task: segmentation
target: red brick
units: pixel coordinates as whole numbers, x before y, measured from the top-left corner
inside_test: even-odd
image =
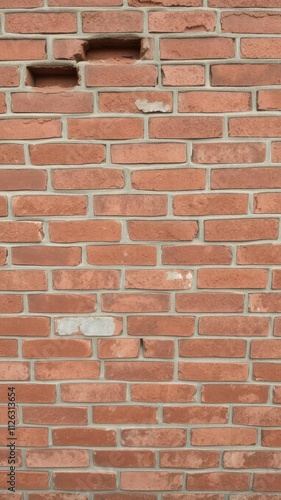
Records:
[[[7,198],[0,196],[0,216],[7,216],[8,214],[8,209]]]
[[[189,424],[223,424],[227,422],[228,416],[228,408],[226,407],[219,406],[213,407],[215,406],[210,407],[201,405],[202,406],[178,406],[170,407],[168,406],[164,407],[164,414],[163,421],[166,423]]]
[[[269,116],[265,117],[259,117],[237,118],[229,118],[229,136],[242,137],[281,137],[280,127],[281,123],[280,117],[272,116],[272,117]],[[270,72],[270,68],[268,71]],[[280,81],[281,83],[281,76]],[[280,68],[281,71],[281,65]]]
[[[176,163],[182,163],[186,161],[187,157],[185,145],[180,143],[163,143],[159,144],[155,143],[142,143],[138,144],[124,144],[112,145],[111,152],[112,162],[119,164],[142,164]]]
[[[48,313],[52,312],[61,313],[86,313],[93,312],[96,307],[96,299],[95,295],[57,294],[33,294],[28,296],[28,307],[30,312],[43,313]]]
[[[102,295],[102,312],[165,312],[170,310],[170,298],[168,294],[164,293],[119,293],[117,294],[111,293]]]
[[[254,213],[280,213],[280,205],[281,197],[280,199],[281,194],[279,193],[259,193],[254,196]]]
[[[41,60],[46,59],[46,50],[45,48],[46,44],[45,40],[27,39],[23,39],[19,40],[15,39],[1,39],[0,44],[0,60],[4,61],[33,60]]]
[[[114,493],[96,494],[96,500],[156,500],[156,495],[154,494],[138,493],[133,493],[133,494],[122,492],[124,493]]]
[[[38,340],[24,340],[22,344],[23,357],[28,358],[66,358],[71,357],[84,358],[90,357],[92,353],[91,344],[90,340],[78,339],[40,339]]]
[[[171,451],[160,451],[160,466],[166,468],[173,468],[202,469],[209,468],[218,467],[219,459],[219,451],[197,450],[173,450]]]
[[[273,274],[272,287],[274,289],[281,289],[281,275],[280,270],[276,269],[278,270],[273,270]]]
[[[15,216],[25,217],[26,216],[63,216],[87,215],[87,204],[88,200],[85,196],[51,195],[43,196],[35,195],[33,196],[18,196],[13,198],[13,211]]]
[[[48,489],[49,485],[49,476],[48,472],[21,471],[20,469],[17,474],[17,488],[21,490],[44,490]],[[0,472],[0,486],[4,491],[7,487],[7,471],[3,472]]]
[[[29,496],[29,500],[88,500],[88,496],[84,495],[85,494],[65,493],[33,493],[35,494],[30,493]]]
[[[253,379],[255,380],[266,381],[280,381],[281,379],[281,374],[280,365],[277,363],[254,363],[253,372]]]
[[[272,33],[280,33],[281,24],[281,20],[280,13],[276,12],[266,12],[262,11],[258,12],[225,12],[221,14],[221,26],[223,32],[242,33],[259,33],[263,34]]]
[[[6,107],[5,94],[0,93],[0,114],[2,114],[6,113],[7,109]]]
[[[63,425],[68,425],[75,424],[73,425],[88,424],[87,408],[57,406],[55,407],[52,406],[48,407],[37,407],[33,406],[31,407],[25,407],[22,409],[23,413],[23,422],[28,424]]]
[[[0,357],[17,357],[18,355],[18,345],[17,340],[3,339],[1,339],[0,342]]]
[[[91,113],[93,110],[93,99],[90,93],[66,93],[61,92],[62,93],[16,93],[12,94],[12,111],[16,113],[73,113],[71,114],[80,113]],[[1,48],[1,42],[0,44],[0,50]]]
[[[277,90],[262,90],[258,92],[258,109],[261,110],[280,110],[281,108],[281,92]],[[274,145],[275,144],[272,144],[272,149]]]
[[[99,378],[100,369],[99,366],[99,362],[95,361],[76,361],[59,361],[39,362],[35,362],[35,379],[40,380],[44,380],[87,379],[94,379]]]
[[[202,335],[212,335],[235,336],[267,336],[269,333],[269,318],[265,317],[249,316],[233,316],[230,315],[226,316],[217,316],[201,317],[199,321],[199,333]]]
[[[230,64],[226,65],[213,65],[211,68],[211,82],[212,86],[230,86],[241,87],[261,85],[279,85],[281,80],[281,66],[278,64]],[[237,118],[237,120],[247,121],[255,123],[256,120],[261,120],[254,117],[252,118]],[[266,118],[267,122],[273,118]],[[249,124],[249,132],[251,128]]]
[[[48,12],[42,13],[21,13],[14,14],[10,13],[5,15],[5,25],[7,33],[50,33],[75,33],[77,28],[76,15],[73,13],[63,12],[65,13],[52,13]]]
[[[234,57],[234,40],[230,38],[207,38],[201,37],[203,38],[165,39],[160,39],[160,55],[161,59],[171,60],[210,59],[225,59]]]
[[[265,161],[265,156],[266,152],[264,143],[228,143],[202,144],[198,143],[193,145],[193,154],[192,159],[194,163],[205,164],[222,164],[231,163],[235,164],[240,163],[261,163]],[[213,170],[213,175],[220,170]],[[220,103],[224,101],[219,98]]]
[[[112,10],[100,11],[102,10],[94,12],[86,12],[82,13],[82,23],[84,32],[105,33],[111,32],[112,33],[135,33],[142,32],[143,28],[143,14],[139,11],[126,10],[118,11]]]
[[[116,6],[120,6],[122,0],[49,0],[48,4],[50,5],[48,6],[59,7],[99,7]]]
[[[17,397],[17,403],[42,403],[44,404],[55,403],[56,399],[56,388],[55,384],[44,384],[28,382],[29,383],[13,384]],[[7,397],[9,384],[1,384],[0,389],[0,401],[7,403]],[[36,438],[36,433],[33,433],[34,429],[26,429],[24,430],[30,434],[30,441],[26,443],[26,446],[34,446],[34,442]],[[38,429],[44,437],[44,441],[39,443],[38,446],[42,446],[47,445],[47,429]]]
[[[99,406],[93,409],[93,422],[99,424],[157,424],[157,408],[150,407],[146,406],[130,406],[127,405],[123,406]]]
[[[267,37],[265,38],[258,38],[253,37],[249,38],[241,38],[241,55],[243,58],[264,59],[278,59],[280,53],[281,43],[280,38]]]
[[[211,220],[205,221],[205,241],[247,241],[271,239],[278,239],[278,219],[260,219],[254,218],[256,219],[245,219]]]
[[[100,450],[94,451],[94,462],[96,466],[100,467],[133,468],[149,468],[154,467],[155,463],[155,459],[153,451],[135,450],[134,451],[128,450],[121,450],[108,450],[104,451]],[[133,498],[132,500],[138,499],[141,500],[146,500],[146,497],[141,494]],[[127,496],[123,496],[123,500],[129,500]],[[96,498],[102,498],[99,494]],[[106,498],[108,499],[111,497],[107,496]],[[116,495],[116,500],[118,498]]]
[[[187,490],[224,491],[242,491],[250,489],[250,474],[245,473],[215,472],[205,473],[189,474],[187,480]]]
[[[161,68],[162,78],[162,82],[164,86],[197,86],[204,85],[205,81],[204,66],[186,65],[163,65]]]
[[[171,428],[167,429],[163,428],[162,429],[156,428],[134,428],[132,429],[123,429],[121,432],[121,442],[122,446],[143,447],[152,447],[161,448],[170,447],[172,448],[185,446],[186,442],[186,430],[179,428]]]
[[[128,317],[128,335],[156,336],[192,336],[194,332],[194,328],[195,322],[193,317],[181,316],[172,316],[167,315],[163,316],[132,316]],[[151,312],[157,312],[152,308]]]
[[[274,163],[278,163],[280,162],[281,154],[281,143],[279,142],[273,142],[271,147],[272,151],[271,152],[272,158],[272,162]],[[277,169],[273,169],[274,171]]]
[[[174,344],[173,340],[164,340],[146,339],[148,340],[144,340],[143,344],[144,352],[144,357],[147,358],[159,358],[166,359],[173,358],[174,356]]]
[[[168,12],[151,12],[149,15],[149,32],[165,32],[167,33],[172,32],[174,33],[202,31],[215,31],[216,15],[214,11],[197,11],[181,12],[172,11]]]
[[[140,341],[137,339],[127,339],[124,338],[120,339],[98,339],[98,354],[99,358],[135,358],[139,356]]]
[[[26,463],[27,467],[33,467],[40,468],[49,467],[61,467],[62,463],[63,463],[64,468],[85,467],[89,466],[89,454],[86,450],[69,449],[65,450],[61,449],[54,450],[50,449],[43,449],[41,450],[27,450],[26,455]]]
[[[50,241],[55,242],[67,243],[74,242],[109,241],[119,241],[121,238],[121,227],[119,222],[111,220],[77,220],[75,221],[65,221],[51,222],[49,223],[50,233]]]
[[[277,293],[265,293],[263,294],[250,294],[249,311],[254,312],[281,312],[281,294]]]
[[[56,489],[70,491],[75,491],[79,490],[83,491],[108,490],[115,490],[116,486],[116,477],[115,473],[103,472],[91,472],[93,471],[85,472],[76,472],[54,472],[54,488]]]
[[[191,91],[187,92],[179,92],[179,112],[198,113],[238,112],[249,111],[251,105],[250,98],[250,94],[245,92],[221,92],[199,91]],[[194,145],[194,148],[201,146],[201,150],[208,152],[209,148],[202,144],[200,145]],[[220,146],[217,144],[207,144],[210,148]],[[231,148],[231,144],[226,145]]]
[[[5,242],[15,243],[34,242],[41,242],[43,238],[43,230],[41,222],[31,221],[26,222],[20,221],[1,221],[0,224],[1,235],[0,236],[0,241]]]
[[[6,264],[7,258],[8,253],[6,248],[4,247],[0,247],[0,265],[3,266]]]
[[[198,288],[266,288],[268,279],[268,271],[265,269],[231,269],[218,268],[214,269],[198,269]]]
[[[218,138],[222,136],[222,119],[218,117],[176,117],[166,118],[159,117],[155,118],[150,118],[150,138],[169,139],[189,139],[212,138]]]
[[[184,362],[179,362],[179,372],[178,376],[180,380],[201,381],[246,381],[248,376],[248,365],[245,363],[216,363],[194,362],[190,363]]]
[[[20,165],[24,164],[24,150],[22,145],[16,144],[0,144],[0,164],[7,165],[7,164],[12,165]]]
[[[269,167],[263,168],[250,168],[242,167],[244,168],[218,169],[213,169],[211,173],[211,189],[243,189],[276,188],[281,188],[281,173],[279,168],[273,168]]]
[[[241,7],[245,8],[254,7],[262,7],[266,8],[271,7],[275,8],[280,6],[280,0],[226,0],[208,0],[208,3],[210,7]]]
[[[95,215],[102,215],[109,216],[113,215],[122,216],[152,216],[150,217],[166,215],[167,213],[167,197],[164,195],[138,195],[129,194],[125,195],[96,195],[94,198],[94,211]]]
[[[244,306],[244,295],[242,294],[211,292],[196,292],[198,293],[178,294],[176,296],[176,311],[179,312],[243,312]]]
[[[191,288],[192,284],[192,275],[190,271],[186,270],[170,269],[172,270],[125,270],[125,284],[126,288],[141,289],[171,290],[177,289],[178,290]]]
[[[0,289],[3,290],[10,290],[14,291],[19,290],[29,291],[40,290],[47,290],[47,281],[46,272],[42,271],[9,270],[0,271],[0,284],[1,282]]]
[[[247,214],[248,210],[248,195],[244,194],[183,194],[181,195],[175,195],[173,202],[173,211],[174,215],[192,215],[190,216],[199,215],[221,215],[228,214],[232,215]]]
[[[206,185],[206,171],[202,169],[175,169],[151,170],[141,170],[132,172],[131,177],[132,185],[134,189],[156,191],[181,191],[204,189]]]
[[[53,144],[49,143],[47,144],[37,144],[30,147],[30,151],[31,163],[35,165],[79,165],[94,163],[100,163],[104,161],[105,157],[105,149],[103,145],[95,144]]]
[[[259,265],[265,264],[270,265],[281,264],[281,245],[277,244],[265,244],[261,245],[251,245],[239,246],[237,250],[237,263],[244,265]]]
[[[78,428],[73,427],[71,428],[52,429],[53,443],[56,446],[76,446],[85,447],[83,446],[92,447],[110,447],[116,445],[116,438],[114,430],[108,430],[100,428]]]
[[[87,259],[89,264],[94,265],[131,265],[136,266],[151,265],[155,265],[157,256],[156,253],[156,247],[149,245],[141,245],[126,244],[122,245],[107,245],[87,246]]]
[[[208,245],[168,246],[162,246],[162,258],[163,264],[186,265],[204,265],[227,264],[231,264],[232,256],[230,247],[218,245]]]
[[[281,453],[277,451],[274,452],[270,451],[258,450],[260,451],[226,451],[223,458],[224,468],[237,468],[241,469],[245,468],[249,469],[264,468],[268,468],[281,469]]]
[[[99,403],[116,402],[126,402],[126,384],[122,383],[94,383],[65,383],[61,384],[61,397],[62,401],[67,402]]]
[[[172,112],[173,106],[172,93],[163,91],[135,91],[131,92],[99,92],[99,110],[104,113],[138,113],[142,112],[147,113],[146,109],[154,108],[161,109],[161,111],[164,106],[165,112]],[[112,148],[120,148],[120,150],[126,149],[126,145],[119,145]],[[140,145],[133,145],[137,150],[137,146],[142,146]],[[155,143],[155,149],[157,146]]]
[[[244,407],[235,407],[234,410],[233,423],[238,424],[256,426],[268,426],[272,427],[276,426],[280,426],[281,418],[281,408],[273,407],[252,406],[248,407]]]
[[[140,380],[149,381],[167,381],[173,379],[173,363],[169,362],[165,362],[135,361],[132,362],[128,361],[121,361],[117,362],[111,361],[105,361],[105,378],[111,380],[129,380],[136,381]]]
[[[281,399],[281,388],[279,386],[275,386],[274,388],[273,401],[275,403],[280,403]]]
[[[245,357],[246,353],[246,349],[247,345],[245,340],[235,339],[229,339],[225,340],[219,339],[187,339],[179,341],[179,356],[183,357],[194,358],[214,357],[221,358],[241,358]]]
[[[16,87],[20,84],[20,79],[18,67],[12,66],[1,66],[0,85],[2,87]]]
[[[127,223],[129,236],[131,240],[136,241],[191,241],[196,237],[198,230],[198,226],[196,221],[183,221],[163,220],[158,221],[130,221]]]
[[[47,172],[43,170],[21,169],[0,169],[0,183],[2,191],[19,191],[23,190],[32,191],[45,191],[47,188]]]
[[[195,446],[246,446],[255,445],[257,442],[257,429],[239,428],[224,428],[220,427],[212,428],[208,427],[207,429],[200,429],[198,428],[192,429],[191,438],[191,444]]]
[[[267,403],[269,394],[269,386],[253,384],[211,384],[203,385],[202,390],[202,401],[206,403],[247,403],[251,404],[254,403]]]
[[[280,446],[280,442],[281,434],[279,429],[263,429],[262,432],[262,444],[263,446],[272,447],[276,448],[275,447]]]
[[[30,368],[28,363],[26,362],[14,361],[13,362],[7,361],[0,361],[0,376],[2,381],[11,380],[11,381],[16,380],[29,380],[30,378]]]
[[[114,169],[107,170],[100,168],[89,168],[85,169],[81,168],[76,169],[72,168],[72,169],[66,168],[68,169],[58,169],[52,171],[52,184],[54,189],[63,190],[85,190],[108,189],[120,188],[124,187],[124,176],[122,170]]]
[[[78,119],[73,118],[68,119],[68,137],[71,139],[93,139],[97,140],[104,139],[138,139],[143,137],[143,120],[139,118],[106,118],[82,118]]]
[[[194,395],[196,390],[195,386],[184,384],[162,384],[156,383],[158,384],[149,383],[151,384],[131,384],[131,397],[132,401],[145,402],[152,402],[156,403],[163,402],[178,402],[182,403],[194,401]]]
[[[181,490],[183,485],[183,473],[165,472],[121,472],[121,486],[123,490],[139,491],[140,489],[145,490],[163,491],[176,490]]]
[[[131,6],[140,7],[161,6],[165,7],[176,6],[193,7],[202,5],[202,0],[128,0],[128,4]]]
[[[48,431],[46,428],[34,427],[17,427],[17,447],[42,447],[48,445]],[[0,432],[1,438],[4,438],[5,433],[5,429],[1,429]]]
[[[59,119],[45,118],[47,119],[11,119],[3,121],[0,121],[0,139],[8,140],[12,140],[23,139],[21,140],[35,139],[54,138],[61,137],[61,123]]]
[[[3,8],[9,9],[30,8],[42,7],[44,1],[40,0],[0,0],[0,7]]]
[[[77,247],[70,247],[52,246],[44,245],[44,247],[26,246],[12,248],[12,260],[13,264],[33,266],[76,266],[81,263],[81,248]]]
[[[116,71],[116,65],[102,65],[97,64],[93,65],[86,66],[86,87],[135,87],[144,86],[155,87],[157,83],[157,76],[156,67],[152,65],[144,65],[134,66],[125,64],[121,65],[118,65],[118,71]]]
[[[68,290],[80,290],[105,289],[115,289],[119,288],[119,284],[120,278],[118,271],[110,270],[70,270],[62,271],[58,270],[53,272],[53,285],[55,289],[61,290],[65,289]]]
[[[22,312],[23,308],[23,299],[21,295],[11,294],[2,294],[1,296],[0,311],[1,314],[12,313],[17,313]]]
[[[254,476],[254,480],[253,487],[255,491],[269,492],[273,492],[280,491],[281,485],[281,474],[279,473],[255,473]]]

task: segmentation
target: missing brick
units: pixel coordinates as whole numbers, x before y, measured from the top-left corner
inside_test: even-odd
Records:
[[[105,61],[120,62],[118,61],[127,62],[133,62],[141,58],[142,44],[142,40],[137,38],[105,38],[103,39],[95,39],[88,42],[86,48],[86,59],[89,61]]]
[[[73,66],[31,66],[27,68],[26,85],[39,88],[46,87],[72,88],[79,85],[78,70]]]

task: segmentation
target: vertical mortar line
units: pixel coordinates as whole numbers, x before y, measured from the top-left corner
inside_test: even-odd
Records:
[[[241,58],[241,36],[237,35],[234,34],[234,40],[235,54],[234,58],[240,60]]]
[[[48,62],[52,62],[57,64],[57,60],[54,58],[53,49],[54,37],[50,36],[46,37],[46,47],[47,57],[47,61],[45,59],[45,63],[48,61]]]

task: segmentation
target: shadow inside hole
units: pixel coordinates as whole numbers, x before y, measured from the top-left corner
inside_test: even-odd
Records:
[[[141,53],[141,39],[128,39],[107,38],[103,39],[98,39],[89,41],[86,50],[86,59],[89,61],[102,61],[109,60],[117,62],[127,62],[129,63],[134,61],[140,59]]]
[[[68,88],[72,88],[79,85],[78,73],[76,68],[71,66],[31,66],[27,68],[26,83],[29,86],[42,88],[43,87],[53,87]]]

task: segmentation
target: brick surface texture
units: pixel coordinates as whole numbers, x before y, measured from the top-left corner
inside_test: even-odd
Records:
[[[0,500],[281,500],[281,132],[281,0],[0,0],[0,465]],[[15,393],[16,452],[12,463],[16,468],[15,492],[9,489],[8,393]]]

